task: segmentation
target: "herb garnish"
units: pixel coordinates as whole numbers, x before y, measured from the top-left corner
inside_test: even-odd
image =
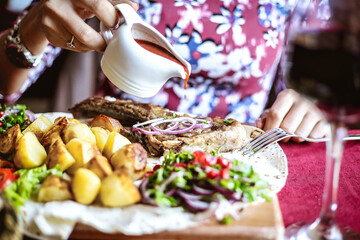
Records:
[[[24,105],[18,104],[11,107],[4,105],[0,105],[0,133],[2,133],[14,126],[14,125],[19,124],[21,131],[22,131],[28,126],[32,123],[31,122],[27,117],[25,111],[28,108]]]
[[[230,124],[234,122],[236,120],[232,119],[224,119],[223,122],[225,124]]]
[[[163,117],[164,120],[176,118],[177,116],[174,112],[172,116],[167,116]]]
[[[237,160],[230,161],[220,156],[204,153],[200,151],[196,151],[192,153],[188,152],[177,154],[171,152],[165,156],[162,165],[156,165],[152,172],[148,172],[148,178],[141,183],[140,190],[143,197],[142,202],[160,206],[181,206],[192,212],[204,211],[208,209],[213,202],[228,201],[230,205],[235,202],[252,202],[260,198],[267,200],[271,200],[270,194],[267,181],[261,179],[259,175],[253,171],[252,166],[241,161]],[[225,224],[232,220],[231,218],[221,219]]]

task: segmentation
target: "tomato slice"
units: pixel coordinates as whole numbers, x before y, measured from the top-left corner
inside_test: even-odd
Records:
[[[13,172],[14,170],[6,168],[0,168],[0,191],[3,191],[5,187],[11,183],[12,182],[16,180],[19,176],[18,174],[13,174]]]

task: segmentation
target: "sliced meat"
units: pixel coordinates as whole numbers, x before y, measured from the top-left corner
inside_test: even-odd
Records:
[[[119,120],[122,125],[127,126],[131,126],[139,122],[142,122],[156,118],[163,117],[169,117],[173,115],[171,111],[163,108],[157,105],[136,102],[129,100],[112,99],[110,100],[106,98],[102,97],[96,97],[96,96],[84,100],[68,110],[73,114],[75,118],[92,118],[100,114],[102,114]]]
[[[200,150],[206,152],[216,151],[217,152],[227,152],[239,147],[243,142],[246,136],[246,132],[242,124],[234,120],[226,121],[218,117],[213,119],[209,118],[200,118],[202,119],[212,121],[213,123],[212,127],[206,128],[198,128],[188,132],[179,134],[169,134],[147,135],[131,128],[134,124],[147,121],[152,119],[164,117],[174,117],[174,112],[156,105],[116,99],[112,101],[102,97],[92,97],[81,102],[69,109],[76,118],[91,118],[101,114],[114,118],[120,121],[124,128],[120,129],[120,133],[126,137],[132,142],[137,142],[143,145],[150,155],[157,157],[162,155],[170,151],[177,153],[187,151],[191,151]]]
[[[178,134],[170,134],[148,135],[142,134],[144,147],[148,150],[149,154],[153,156],[161,156],[167,153],[171,150],[175,153],[178,153],[187,151],[192,152],[198,150],[210,153],[211,151],[222,152],[227,152],[232,150],[241,146],[246,136],[246,132],[242,124],[236,121],[229,123],[224,122],[224,120],[219,118],[213,118],[213,125],[211,128],[197,129],[186,133]]]

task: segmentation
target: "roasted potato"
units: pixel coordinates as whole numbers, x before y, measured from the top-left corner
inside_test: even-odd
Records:
[[[109,117],[105,115],[98,115],[94,117],[90,123],[89,122],[90,127],[101,127],[106,129],[110,131],[111,132],[118,132],[118,134],[123,127],[119,121],[113,118]]]
[[[63,172],[75,163],[75,158],[70,154],[65,145],[61,139],[58,139],[55,143],[51,145],[49,152],[45,161],[46,164],[48,168],[54,168],[58,163],[60,167]]]
[[[96,145],[84,140],[76,138],[75,138],[71,140],[66,144],[66,148],[69,152],[74,158],[75,162],[72,166],[67,169],[68,174],[73,174],[78,168],[82,167],[87,163],[94,157],[97,155],[101,155],[101,154]]]
[[[27,132],[16,142],[15,147],[14,163],[17,168],[33,168],[42,165],[47,156],[47,154],[43,146],[41,145],[36,136],[33,132]]]
[[[36,135],[39,140],[40,141],[45,132],[46,132],[50,129],[53,124],[45,115],[40,115],[37,119],[28,126],[23,132],[24,133],[31,131],[32,132]]]
[[[47,132],[45,132],[41,139],[41,143],[47,151],[49,151],[49,147],[58,140],[61,139],[61,133],[64,128],[69,124],[69,119],[68,121],[67,117],[59,117],[61,118],[57,118],[54,123]]]
[[[108,159],[101,155],[95,155],[85,166],[85,167],[93,172],[101,179],[113,173],[112,168],[108,160]]]
[[[65,144],[67,144],[70,140],[75,139],[75,138],[80,139],[96,144],[96,139],[94,135],[90,129],[86,124],[82,123],[69,123],[64,129],[62,133],[62,138]]]
[[[137,180],[143,177],[145,173],[146,169],[147,161],[147,153],[145,149],[138,143],[133,143],[124,146],[115,152],[110,158],[110,162],[114,169],[124,168],[129,175],[133,180]]]
[[[0,153],[3,154],[9,154],[13,152],[15,148],[15,144],[16,142],[22,135],[20,128],[21,127],[17,124],[16,124],[5,132],[4,133],[0,133]]]
[[[100,127],[91,127],[91,131],[92,131],[94,135],[96,140],[96,144],[100,150],[101,151],[103,151],[104,146],[110,134],[110,131],[104,128]]]
[[[70,190],[70,182],[56,175],[48,175],[44,180],[39,189],[37,199],[40,202],[61,201],[69,200],[73,198],[72,194]]]
[[[131,144],[131,143],[127,138],[116,132],[111,132],[105,144],[102,152],[103,154],[106,158],[110,159],[112,154],[127,144]]]
[[[119,207],[131,205],[139,201],[140,201],[141,197],[138,189],[133,183],[132,179],[127,173],[125,169],[118,169],[113,172],[113,174],[109,175],[102,180],[100,191],[100,197],[101,201],[104,206],[113,207]]]
[[[68,118],[69,122],[72,123],[83,123],[79,120],[74,118]]]
[[[75,171],[74,178],[73,176],[71,187],[72,185],[72,190],[75,200],[80,203],[87,205],[92,203],[95,199],[97,196],[100,190],[101,185],[101,181],[99,177],[94,173],[88,169],[82,168],[80,168]]]

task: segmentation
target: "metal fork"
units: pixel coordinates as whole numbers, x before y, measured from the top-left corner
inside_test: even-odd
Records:
[[[263,133],[256,137],[246,144],[241,148],[240,147],[240,152],[246,155],[252,156],[253,155],[271,144],[282,140],[286,138],[292,137],[296,137],[304,140],[308,142],[322,142],[329,141],[329,138],[308,138],[300,136],[280,128],[275,128],[267,131]],[[344,140],[360,140],[360,134],[353,134],[344,138]]]

